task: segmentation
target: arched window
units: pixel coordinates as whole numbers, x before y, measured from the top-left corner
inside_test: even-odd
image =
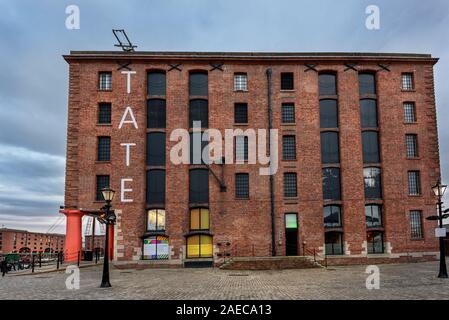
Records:
[[[364,72],[366,73],[359,73],[359,91],[360,95],[369,94],[376,94],[376,82],[375,75],[374,73],[370,73]]]
[[[377,106],[377,101],[372,99],[361,99],[360,102],[361,128],[374,128],[378,127]]]
[[[325,254],[328,255],[342,255],[343,253],[343,233],[339,232],[326,232],[325,235]]]
[[[328,206],[324,206],[323,210],[324,220],[324,227],[327,228],[338,228],[342,227],[341,216],[341,210],[340,206],[330,205]]]
[[[151,236],[143,239],[143,253],[142,257],[146,260],[161,260],[169,258],[169,241],[168,237],[164,236]]]
[[[368,232],[367,235],[367,244],[368,254],[379,254],[384,252],[384,237],[383,232],[374,231],[372,232]]]
[[[381,199],[382,197],[381,186],[381,169],[376,167],[368,167],[363,169],[364,180],[365,198],[368,199]]]
[[[212,236],[206,235],[195,235],[187,238],[187,258],[211,258],[213,255],[213,247]]]
[[[207,96],[208,94],[208,75],[207,71],[194,71],[190,73],[189,78],[189,95],[192,96]]]
[[[148,94],[150,95],[165,96],[166,94],[166,75],[164,71],[152,71],[148,72]]]
[[[165,210],[163,209],[149,209],[147,213],[147,230],[150,231],[158,231],[165,230]]]
[[[210,226],[209,215],[209,209],[205,208],[195,208],[190,210],[190,230],[194,231],[197,230],[209,230]]]
[[[379,205],[366,205],[365,207],[366,227],[369,228],[377,228],[382,227],[382,207]]]
[[[321,73],[319,76],[319,94],[320,96],[325,95],[335,95],[337,94],[336,75],[335,73]]]
[[[193,128],[193,122],[196,121],[200,121],[201,123],[201,128],[207,128],[208,126],[208,101],[204,99],[191,99],[189,105],[189,122],[190,128]]]
[[[320,128],[337,128],[338,126],[338,115],[337,100],[327,99],[322,99],[324,100],[320,100]]]

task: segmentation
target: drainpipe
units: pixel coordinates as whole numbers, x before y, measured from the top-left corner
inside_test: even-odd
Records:
[[[275,230],[275,221],[274,186],[274,178],[270,171],[270,177],[269,175],[270,183],[270,195],[271,217],[271,236],[272,248],[271,252],[272,256],[276,256]],[[268,135],[269,143],[268,145],[270,157],[271,159],[271,140],[272,118],[272,106],[271,85],[271,81],[272,71],[270,68],[266,70],[267,82],[268,86],[267,87],[268,109]],[[270,167],[272,164],[270,158]]]

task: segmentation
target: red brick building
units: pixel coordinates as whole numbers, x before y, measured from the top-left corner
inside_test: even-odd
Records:
[[[72,218],[103,206],[100,189],[108,185],[117,191],[113,204],[118,218],[114,233],[114,260],[118,263],[162,263],[181,265],[191,261],[217,262],[227,253],[233,256],[305,255],[312,250],[328,256],[330,263],[364,263],[411,259],[434,259],[438,253],[438,243],[434,235],[435,223],[424,219],[435,214],[435,200],[431,188],[440,176],[433,68],[438,59],[422,54],[305,53],[103,52],[76,52],[64,56],[69,65],[69,98],[65,213]],[[169,160],[171,152],[178,142],[170,138],[174,130],[181,128],[192,133],[192,122],[200,120],[203,132],[211,128],[218,129],[225,137],[225,129],[277,129],[279,147],[271,146],[271,153],[279,154],[278,169],[274,175],[261,175],[259,169],[268,165],[247,163],[248,143],[243,137],[235,138],[233,149],[244,164],[176,164]]]
[[[65,242],[65,235],[61,234],[32,232],[25,230],[21,230],[4,228],[0,228],[0,253],[18,253],[16,252],[25,253],[32,252],[37,253],[42,252],[46,252],[46,253],[63,251]]]

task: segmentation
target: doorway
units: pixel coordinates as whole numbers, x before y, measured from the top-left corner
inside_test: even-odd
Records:
[[[295,213],[286,213],[285,216],[285,238],[286,252],[286,256],[297,256],[298,254],[298,225],[297,214]]]

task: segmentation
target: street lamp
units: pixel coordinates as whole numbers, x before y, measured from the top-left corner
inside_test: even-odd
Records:
[[[442,229],[443,227],[443,220],[448,216],[447,214],[443,215],[442,208],[442,198],[446,190],[447,185],[442,185],[440,179],[436,185],[432,187],[434,193],[438,198],[438,216],[433,216],[426,218],[429,220],[439,220],[439,228]],[[441,235],[439,235],[440,257],[439,275],[437,276],[440,278],[448,278],[445,255],[445,246],[444,237]]]
[[[109,250],[108,246],[109,238],[109,225],[114,225],[116,218],[114,212],[111,212],[111,203],[114,197],[115,192],[112,188],[106,187],[101,191],[106,204],[103,208],[106,212],[100,218],[101,221],[106,224],[105,243],[104,247],[105,249],[103,270],[101,286],[99,286],[103,288],[107,287],[111,287],[109,279]]]

